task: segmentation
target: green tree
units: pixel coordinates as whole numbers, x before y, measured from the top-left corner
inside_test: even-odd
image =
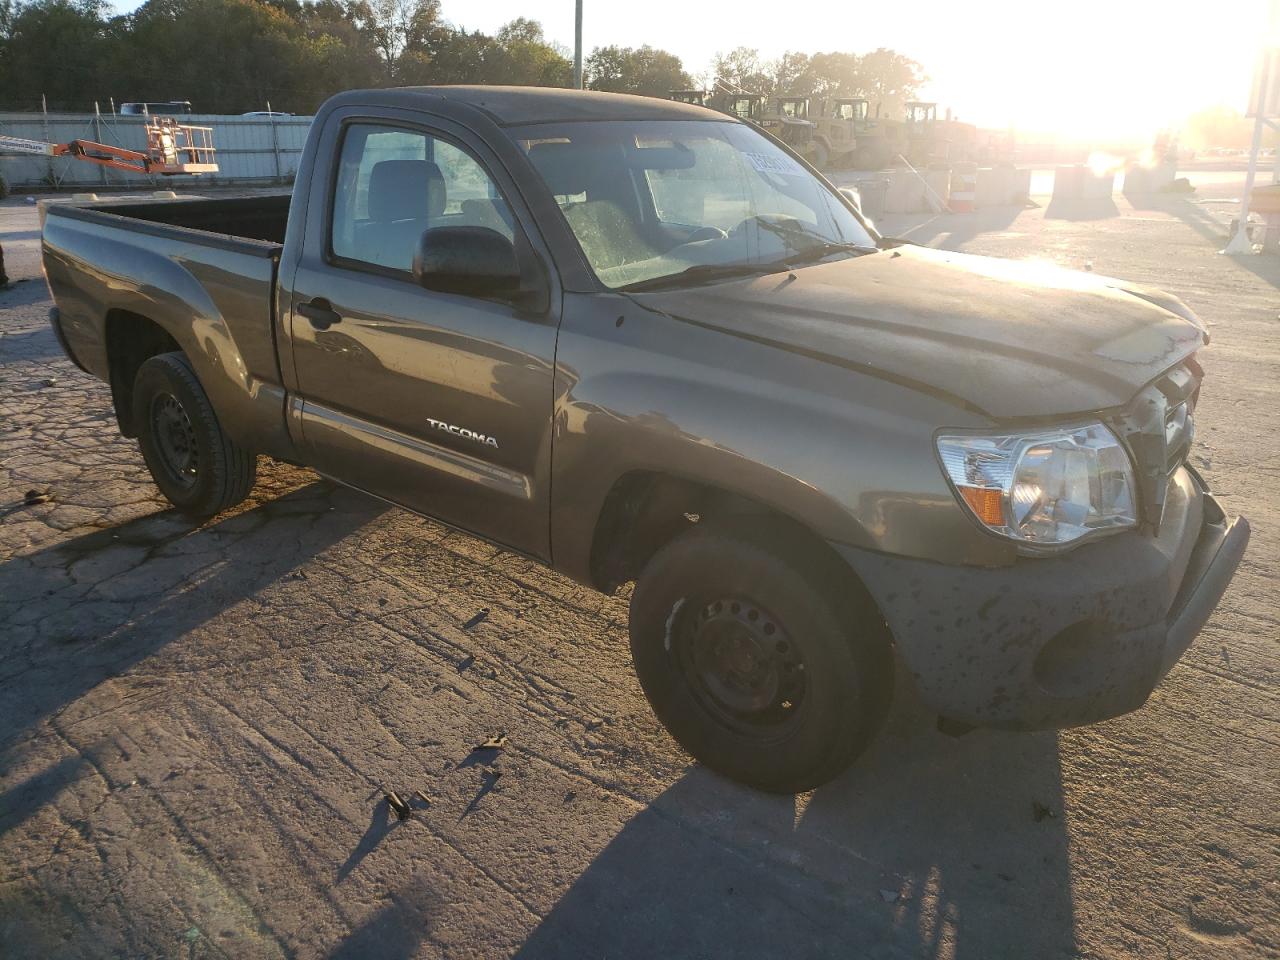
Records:
[[[879,48],[860,57],[861,89],[855,95],[867,96],[871,103],[873,112],[879,107],[883,115],[890,116],[901,116],[904,103],[917,97],[919,89],[928,79],[921,65],[916,61],[890,49]]]
[[[777,95],[785,95],[789,94],[800,95],[811,92],[805,87],[803,80],[810,66],[810,56],[804,53],[789,51],[768,65],[771,80],[772,92]]]
[[[495,38],[495,49],[488,58],[483,78],[473,82],[546,86],[569,86],[572,80],[572,64],[566,52],[546,40],[540,23],[521,17],[501,27]]]
[[[693,81],[684,69],[681,60],[674,54],[645,45],[638,48],[612,46],[595,48],[584,64],[588,88],[596,90],[665,97],[672,90],[689,88]]]
[[[375,38],[365,26],[363,4],[344,2],[340,0],[318,0],[318,2],[301,4],[296,16],[315,56],[321,59],[309,73],[315,76],[316,93],[327,95],[342,89],[384,86],[391,75],[379,53]]]
[[[91,110],[96,91],[103,77],[108,34],[105,0],[36,0],[29,3],[7,2],[0,12],[0,94],[11,108],[38,109],[44,95],[51,109]]]
[[[269,101],[273,108],[307,113],[345,80],[326,71],[342,59],[333,38],[308,37],[302,25],[277,7],[255,0],[151,0],[137,11],[115,57],[117,81],[113,84],[116,101],[190,99],[197,112],[236,113],[264,108]]]
[[[761,60],[758,49],[739,47],[726,54],[716,54],[713,63],[713,72],[717,81],[732,90],[771,96],[774,91],[773,71],[770,64]]]
[[[818,97],[844,97],[863,96],[867,94],[861,57],[851,53],[832,52],[815,54],[809,57],[803,74],[795,80],[797,90]]]

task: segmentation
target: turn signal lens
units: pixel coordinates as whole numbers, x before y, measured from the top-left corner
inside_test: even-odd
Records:
[[[981,521],[989,526],[1000,526],[1004,525],[1003,504],[1003,491],[999,489],[994,489],[966,486],[959,486],[958,489],[964,501],[977,517]]]

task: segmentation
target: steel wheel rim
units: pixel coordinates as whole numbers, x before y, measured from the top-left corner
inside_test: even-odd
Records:
[[[174,483],[185,489],[193,488],[199,476],[199,451],[195,429],[185,409],[179,400],[170,393],[160,393],[152,399],[150,410],[152,431],[160,461],[168,478]]]
[[[695,608],[685,620],[679,636],[676,653],[690,693],[703,709],[735,733],[759,740],[775,740],[792,730],[804,712],[809,686],[805,663],[795,642],[778,619],[754,601],[740,597],[722,597]]]

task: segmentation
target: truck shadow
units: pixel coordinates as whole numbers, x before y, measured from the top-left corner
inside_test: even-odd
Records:
[[[975,732],[956,741],[935,732],[920,706],[904,701],[884,735],[850,772],[806,798],[770,797],[748,791],[696,766],[626,826],[574,883],[523,945],[519,957],[802,957],[835,956],[912,958],[1075,957],[1072,900],[1056,735]]]
[[[1067,198],[1055,196],[1046,208],[1044,216],[1045,220],[1092,221],[1110,219],[1120,216],[1119,209],[1111,196],[1088,198],[1071,197]]]
[[[40,721],[67,710],[102,682],[121,673],[275,581],[365,525],[388,508],[384,504],[321,481],[314,482],[198,528],[171,510],[91,533],[0,563],[0,635],[4,636],[4,678],[0,680],[0,757]],[[299,514],[307,514],[308,523],[298,523]]]

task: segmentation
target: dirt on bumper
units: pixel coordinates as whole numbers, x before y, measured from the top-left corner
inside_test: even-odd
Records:
[[[1207,622],[1238,566],[1250,536],[1244,518],[1228,519],[1198,478],[1184,468],[1172,478],[1163,522],[1158,535],[1122,534],[1082,546],[1057,558],[1025,558],[1005,569],[958,567],[883,555],[843,545],[836,546],[875,597],[894,635],[897,653],[927,704],[945,718],[980,726],[1025,729],[1056,728],[1091,723],[1139,708]]]

